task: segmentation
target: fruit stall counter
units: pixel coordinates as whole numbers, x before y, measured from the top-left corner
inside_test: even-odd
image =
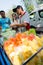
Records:
[[[43,36],[41,37],[37,36],[35,32],[33,32],[30,30],[31,31],[27,31],[22,33],[17,33],[15,36],[14,34],[12,38],[12,36],[5,41],[3,45],[3,49],[6,53],[8,57],[13,65],[43,65]],[[28,63],[28,61],[29,61],[29,62]],[[9,64],[8,63],[8,65],[9,65]]]

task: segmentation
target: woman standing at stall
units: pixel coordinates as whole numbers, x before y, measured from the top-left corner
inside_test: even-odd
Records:
[[[19,24],[19,18],[16,13],[13,13],[12,16],[12,24],[10,25],[14,24],[17,25],[15,24]],[[15,32],[19,32],[19,30],[17,26],[12,26],[12,29],[15,30],[17,31]]]

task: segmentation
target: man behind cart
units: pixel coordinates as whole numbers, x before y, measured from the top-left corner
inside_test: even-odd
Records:
[[[23,32],[30,29],[30,25],[29,14],[23,10],[22,6],[18,5],[14,10],[13,8],[13,12],[17,13],[19,17],[20,23],[18,24],[13,24],[15,23],[11,24],[11,27],[16,26],[19,28],[21,28],[19,29]]]

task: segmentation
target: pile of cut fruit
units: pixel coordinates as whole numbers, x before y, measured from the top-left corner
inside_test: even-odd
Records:
[[[4,49],[6,52],[13,65],[22,65],[22,64],[26,59],[30,58],[33,54],[37,52],[39,48],[41,48],[43,45],[41,39],[42,38],[40,38],[34,34],[32,34],[32,33],[28,35],[25,33],[18,33],[14,36],[16,37],[12,37],[8,39],[8,40],[4,42]],[[28,65],[43,65],[43,49],[41,52],[34,57],[31,61],[26,64]]]

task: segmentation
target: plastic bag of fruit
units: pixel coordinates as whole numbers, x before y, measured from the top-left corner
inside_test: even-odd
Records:
[[[5,30],[7,31],[2,32],[2,36],[3,36],[5,40],[9,38],[14,36],[16,33],[16,31],[11,29],[12,28],[8,28],[8,29]]]

